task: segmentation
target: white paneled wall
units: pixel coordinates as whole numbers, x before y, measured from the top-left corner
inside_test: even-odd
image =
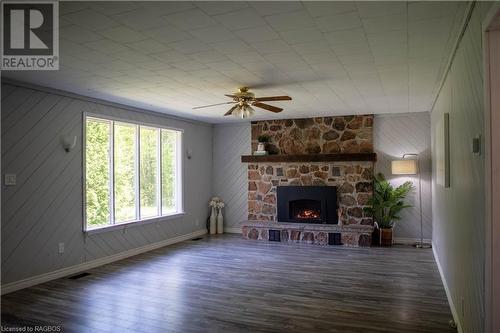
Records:
[[[241,162],[241,155],[245,155],[250,154],[251,148],[251,131],[250,124],[241,124],[239,125],[219,125],[214,127],[214,153],[213,157],[214,169],[214,194],[222,198],[226,205],[224,210],[225,222],[225,230],[232,232],[240,232],[240,222],[246,220],[248,215],[248,198],[247,165]]]
[[[482,20],[491,3],[478,2],[459,47],[436,104],[432,112],[432,127],[433,179],[432,184],[433,216],[433,238],[434,248],[451,300],[450,304],[464,332],[484,332],[484,269],[485,253],[484,242],[485,238],[484,223],[485,200],[484,193],[484,154],[477,156],[471,152],[472,139],[479,134],[484,138],[484,110]],[[451,184],[449,188],[445,188],[436,182],[436,143],[436,133],[444,113],[449,113],[450,125],[450,174]]]
[[[212,129],[210,125],[194,122],[188,122],[151,113],[139,112],[9,84],[2,84],[2,174],[13,173],[17,175],[17,186],[2,186],[2,285],[98,259],[193,232],[204,228],[207,211],[206,204],[212,192]],[[82,195],[82,117],[85,111],[131,120],[141,121],[184,129],[184,147],[193,151],[191,159],[183,158],[185,209],[186,213],[183,217],[145,225],[129,227],[126,231],[110,231],[86,236],[82,231],[83,200]],[[60,135],[77,135],[78,143],[75,149],[66,154],[60,143]],[[65,253],[58,254],[58,243],[65,242]]]
[[[432,239],[432,212],[431,189],[431,159],[430,146],[431,142],[430,129],[430,114],[426,112],[420,113],[376,116],[374,123],[374,147],[377,154],[376,172],[381,172],[396,186],[408,180],[414,183],[415,189],[408,197],[408,201],[413,207],[404,210],[401,215],[402,220],[397,222],[395,229],[395,238],[412,240],[420,237],[420,212],[418,198],[418,176],[410,176],[406,177],[391,175],[391,160],[400,159],[404,153],[419,153],[421,162],[422,186],[422,207],[424,239]]]

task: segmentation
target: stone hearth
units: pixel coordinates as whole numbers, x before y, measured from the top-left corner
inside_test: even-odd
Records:
[[[291,242],[312,244],[319,245],[328,245],[329,233],[339,233],[341,236],[341,245],[351,247],[369,247],[371,244],[371,237],[373,230],[373,226],[367,225],[354,225],[350,226],[315,224],[287,223],[277,222],[245,221],[242,227],[242,234],[245,239],[258,240],[269,240],[269,230],[279,230],[281,242]]]

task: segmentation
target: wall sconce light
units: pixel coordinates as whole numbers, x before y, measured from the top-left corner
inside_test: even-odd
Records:
[[[76,145],[77,141],[77,136],[62,136],[61,139],[62,145],[66,152],[70,152]]]

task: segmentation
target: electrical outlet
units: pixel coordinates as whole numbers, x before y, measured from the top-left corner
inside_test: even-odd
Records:
[[[6,186],[12,186],[16,185],[16,174],[5,174],[4,178],[5,176],[4,182]]]
[[[64,253],[64,249],[65,251],[64,246],[66,244],[62,243],[59,243],[58,246],[58,250],[59,254],[60,254]]]

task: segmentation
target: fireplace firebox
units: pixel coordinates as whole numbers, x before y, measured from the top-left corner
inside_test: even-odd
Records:
[[[308,223],[321,224],[338,224],[337,207],[337,198],[336,187],[332,186],[277,186],[277,208],[278,222]]]

